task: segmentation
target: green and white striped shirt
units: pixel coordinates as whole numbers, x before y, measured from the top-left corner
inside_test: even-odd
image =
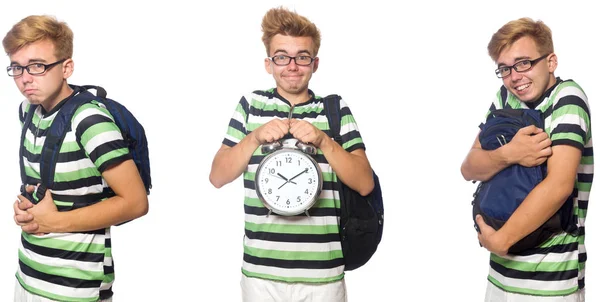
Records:
[[[16,276],[21,285],[27,290],[37,295],[60,301],[94,301],[111,297],[114,272],[111,251],[110,228],[92,231],[73,233],[51,233],[39,236],[22,232],[18,255],[19,265]],[[107,197],[108,185],[100,174],[108,167],[132,158],[120,132],[109,112],[98,102],[83,104],[75,113],[71,122],[71,129],[67,133],[60,150],[54,176],[55,185],[52,189],[52,196],[59,211],[65,211],[90,205]],[[47,132],[62,105],[70,99],[72,95],[60,103],[50,112],[44,112],[42,106],[37,106],[31,124],[22,143],[25,147],[23,158],[28,185],[40,183],[40,161]],[[25,100],[20,106],[20,118],[22,126],[27,113],[31,107]]]
[[[550,238],[538,248],[532,249],[519,256],[510,254],[504,257],[491,254],[488,280],[500,288],[508,292],[538,296],[558,296],[569,295],[584,287],[584,275],[587,256],[584,243],[585,235],[585,226],[590,190],[593,178],[593,152],[590,113],[586,96],[581,87],[571,80],[563,81],[557,77],[557,83],[543,95],[534,108],[543,112],[545,131],[552,141],[552,146],[561,145],[571,145],[582,151],[582,157],[577,172],[573,194],[573,198],[566,201],[572,203],[579,230],[578,237],[562,232]],[[503,86],[498,94],[489,111],[506,107],[515,108],[529,108],[526,103],[520,101]]]
[[[339,234],[339,212],[340,207],[339,194],[333,185],[337,177],[327,162],[320,149],[315,157],[322,171],[323,180],[323,189],[316,204],[309,210],[310,217],[303,214],[295,216],[282,216],[272,213],[268,215],[268,210],[257,197],[254,180],[256,169],[264,156],[258,148],[253,154],[243,175],[245,192],[244,206],[245,212],[245,226],[244,253],[242,271],[245,276],[288,282],[321,283],[337,281],[344,277],[344,264]],[[242,97],[230,121],[223,144],[231,147],[235,145],[251,132],[272,119],[287,119],[292,105],[277,93],[275,89],[264,91],[256,91]],[[293,118],[307,121],[332,137],[322,100],[309,91],[313,97],[309,101],[293,106]],[[356,123],[346,103],[341,99],[341,133],[344,149],[349,152],[361,148],[365,148]]]

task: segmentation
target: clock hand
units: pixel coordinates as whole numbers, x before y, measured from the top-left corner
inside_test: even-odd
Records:
[[[288,182],[290,182],[294,179],[298,177],[304,173],[307,173],[308,172],[308,168],[305,169],[301,172],[296,175],[288,180]]]
[[[278,175],[270,174],[267,175],[271,176],[287,181],[285,182],[289,182],[295,184],[297,183],[294,183],[296,182],[290,181],[285,177],[279,173],[276,174]]]

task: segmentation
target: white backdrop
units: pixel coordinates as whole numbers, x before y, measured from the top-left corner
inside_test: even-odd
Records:
[[[462,179],[459,168],[473,141],[479,123],[501,83],[493,73],[495,66],[487,54],[487,44],[492,34],[507,21],[525,16],[544,20],[553,30],[559,66],[556,74],[564,79],[573,78],[586,90],[594,114],[600,94],[597,53],[599,22],[590,4],[568,4],[545,1],[505,1],[494,7],[486,2],[448,1],[419,1],[391,6],[388,1],[372,0],[356,4],[343,1],[208,1],[204,2],[170,1],[141,2],[125,1],[13,1],[0,3],[0,37],[15,23],[29,14],[51,14],[68,23],[75,33],[75,72],[69,83],[102,85],[112,97],[127,105],[146,127],[150,148],[153,182],[149,214],[134,222],[113,229],[113,253],[116,265],[115,301],[240,301],[243,224],[243,194],[241,178],[217,191],[208,181],[211,163],[238,100],[244,92],[273,87],[273,79],[264,71],[260,24],[267,9],[280,5],[295,9],[316,23],[322,32],[321,63],[309,86],[319,95],[340,93],[352,109],[367,147],[367,154],[382,183],[386,213],[385,232],[378,251],[367,266],[346,274],[349,301],[481,301],[485,292],[488,253],[478,245],[472,223],[470,201],[475,185]],[[18,153],[19,126],[16,109],[22,98],[9,76],[0,76],[0,121],[2,144],[0,160],[0,230],[0,301],[11,301],[14,286],[19,230],[12,221],[12,206],[19,186]],[[600,193],[593,189],[587,227],[588,238],[587,301],[600,301],[600,210],[595,206]]]

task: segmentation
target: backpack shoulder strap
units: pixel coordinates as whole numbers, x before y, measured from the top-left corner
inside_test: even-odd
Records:
[[[340,134],[341,122],[341,114],[340,103],[341,97],[338,95],[334,94],[323,98],[324,108],[328,121],[331,133],[330,134],[338,144],[342,145],[342,139]]]
[[[19,158],[21,177],[22,183],[24,186],[27,182],[27,179],[24,165],[25,147],[24,143],[27,131],[31,125],[33,117],[38,105],[30,104],[28,110],[25,115],[24,120],[22,127],[22,131],[21,136],[19,152]],[[19,112],[22,117],[23,115],[23,109],[20,103]]]
[[[75,112],[80,106],[93,100],[97,97],[83,89],[79,89],[79,92],[69,100],[66,101],[58,111],[56,116],[47,132],[40,162],[40,174],[41,184],[37,191],[37,196],[39,199],[43,198],[46,188],[52,188],[54,185],[54,176],[61,147],[67,132],[71,131],[71,121]],[[77,88],[78,86],[71,86]]]

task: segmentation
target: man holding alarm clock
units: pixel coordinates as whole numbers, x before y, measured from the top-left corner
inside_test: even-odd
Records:
[[[284,8],[275,8],[268,11],[262,20],[263,40],[268,57],[264,59],[265,70],[275,78],[276,88],[253,92],[243,96],[237,105],[221,147],[214,158],[210,175],[211,184],[219,188],[244,174],[245,196],[244,200],[245,220],[245,231],[241,286],[243,301],[321,301],[336,302],[347,301],[344,277],[344,263],[339,234],[339,194],[334,186],[336,177],[364,196],[370,193],[374,186],[373,175],[357,125],[347,104],[340,98],[342,146],[331,138],[322,98],[314,94],[308,87],[309,81],[319,65],[320,32],[315,25],[306,18]]]

